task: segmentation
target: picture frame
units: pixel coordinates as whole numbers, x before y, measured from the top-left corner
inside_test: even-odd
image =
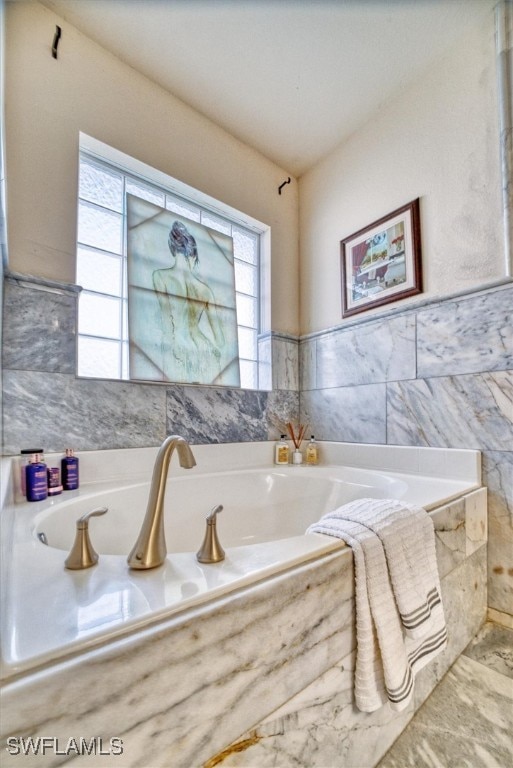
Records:
[[[341,241],[341,265],[342,317],[345,318],[375,307],[381,306],[422,292],[421,236],[420,229],[420,200],[417,198],[347,237]]]

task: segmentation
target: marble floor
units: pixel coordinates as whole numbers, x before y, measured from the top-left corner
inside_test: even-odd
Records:
[[[510,768],[513,764],[513,631],[488,621],[477,636],[458,659],[379,764],[378,768],[485,768]]]

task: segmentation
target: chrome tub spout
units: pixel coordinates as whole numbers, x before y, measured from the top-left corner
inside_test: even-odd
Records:
[[[164,503],[168,470],[172,454],[176,447],[180,464],[183,468],[191,468],[195,466],[196,462],[190,447],[183,437],[173,435],[166,438],[160,448],[155,461],[145,517],[136,542],[127,559],[130,569],[150,569],[159,566],[164,562],[167,552],[164,529]]]

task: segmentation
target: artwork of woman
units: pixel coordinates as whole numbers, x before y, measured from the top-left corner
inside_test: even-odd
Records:
[[[235,263],[232,237],[141,198],[127,194],[127,270],[128,292],[129,370],[130,379],[164,381],[240,387],[235,279]]]
[[[183,223],[175,220],[169,232],[168,247],[174,261],[169,268],[154,270],[153,275],[153,284],[161,309],[164,351],[162,366],[163,372],[168,380],[197,382],[214,382],[221,372],[221,357],[225,340],[214,293],[204,280],[198,274],[200,262],[196,240]]]

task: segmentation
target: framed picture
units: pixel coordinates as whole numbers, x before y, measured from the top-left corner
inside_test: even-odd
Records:
[[[419,203],[418,198],[341,241],[342,317],[346,317],[422,292],[421,250]]]

